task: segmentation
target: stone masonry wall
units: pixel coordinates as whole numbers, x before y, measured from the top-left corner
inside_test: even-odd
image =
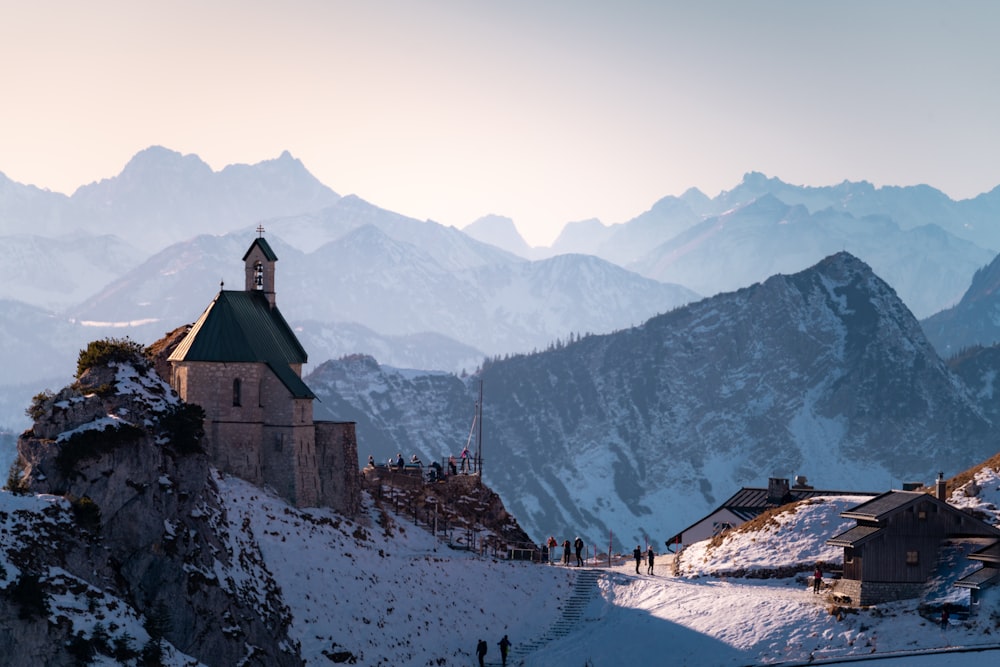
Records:
[[[328,506],[348,515],[356,515],[360,510],[360,481],[357,459],[357,445],[353,423],[313,422],[313,399],[293,398],[286,387],[264,364],[185,362],[174,365],[172,384],[185,401],[201,405],[206,413],[205,449],[219,469],[262,487],[269,487],[296,506]],[[240,380],[239,405],[234,404],[234,382]]]
[[[358,466],[356,433],[354,422],[316,422],[316,445],[320,490],[319,504],[332,508],[348,516],[355,516],[360,512],[361,478]]]
[[[847,579],[839,579],[834,582],[833,589],[834,595],[849,598],[850,604],[857,606],[866,606],[906,599],[917,598],[922,594],[925,585],[921,583],[862,582],[857,580]]]

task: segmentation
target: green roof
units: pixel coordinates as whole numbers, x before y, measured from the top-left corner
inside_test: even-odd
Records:
[[[169,361],[234,362],[266,363],[296,398],[316,398],[290,365],[307,363],[307,354],[276,306],[272,308],[263,293],[253,291],[230,291],[222,290],[216,297],[169,357]]]

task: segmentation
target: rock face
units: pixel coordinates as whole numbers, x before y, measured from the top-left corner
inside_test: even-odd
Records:
[[[398,451],[416,451],[427,461],[459,451],[465,441],[480,380],[483,386],[484,480],[507,500],[507,506],[532,536],[578,534],[593,543],[612,533],[621,546],[664,539],[705,515],[742,486],[757,485],[771,477],[805,475],[822,489],[882,491],[901,480],[931,480],[938,471],[953,473],[995,453],[996,430],[964,383],[938,358],[916,320],[892,289],[861,260],[840,252],[799,274],[775,276],[743,290],[713,297],[654,318],[636,327],[605,336],[586,336],[546,352],[494,360],[473,377],[419,375],[382,368],[369,359],[351,358],[322,364],[306,379],[324,402],[355,422],[376,461]]]
[[[230,525],[206,456],[200,452],[190,430],[199,419],[184,419],[185,407],[149,365],[139,360],[90,368],[80,376],[79,382],[52,396],[36,398],[32,411],[36,424],[18,440],[21,490],[67,498],[50,509],[63,528],[22,552],[23,561],[14,563],[22,574],[37,573],[50,597],[71,586],[81,587],[95,597],[109,597],[141,614],[152,637],[161,634],[169,650],[192,656],[205,665],[300,665],[296,643],[286,635],[291,616],[259,554],[239,526]],[[26,656],[24,664],[71,664],[65,646],[73,637],[70,626],[16,618],[9,605],[0,605],[0,654]],[[257,581],[252,589],[244,585],[247,580]],[[66,572],[63,580],[52,572]]]

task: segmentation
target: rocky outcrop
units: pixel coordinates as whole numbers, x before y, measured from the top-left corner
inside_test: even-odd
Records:
[[[18,571],[37,574],[49,599],[63,599],[73,587],[84,591],[81,595],[113,600],[140,615],[153,641],[160,632],[170,647],[207,665],[301,665],[297,644],[286,635],[291,616],[246,527],[230,525],[207,457],[182,433],[184,421],[175,418],[184,408],[167,384],[145,363],[93,367],[81,375],[79,382],[53,395],[37,398],[32,410],[36,423],[18,441],[19,489],[37,494],[55,494],[66,499],[52,507],[63,527],[19,554]],[[75,636],[67,616],[52,608],[41,632],[38,620],[19,620],[8,605],[0,605],[0,654],[51,657],[22,664],[72,664],[61,660]],[[107,624],[112,638],[126,632],[121,621]],[[144,640],[132,633],[138,647]],[[93,641],[87,634],[80,641]]]
[[[425,482],[420,475],[396,471],[384,466],[377,467],[369,466],[362,471],[364,488],[382,509],[412,516],[416,523],[422,523],[432,530],[454,534],[472,533],[481,536],[481,543],[476,545],[497,554],[509,555],[510,550],[537,551],[536,546],[514,516],[509,513],[499,495],[482,483],[479,475],[450,475],[434,482]]]

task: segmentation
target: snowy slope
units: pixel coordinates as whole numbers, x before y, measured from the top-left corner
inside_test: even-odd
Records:
[[[481,559],[446,549],[421,530],[397,521],[398,532],[387,538],[376,531],[360,544],[346,535],[355,528],[322,511],[296,512],[245,483],[230,479],[222,485],[229,507],[247,513],[265,556],[294,612],[293,627],[309,665],[328,664],[318,657],[335,645],[358,655],[360,664],[459,664],[471,664],[476,638],[487,638],[493,663],[498,665],[496,643],[504,633],[515,642],[512,663],[531,666],[582,665],[664,664],[663,655],[674,665],[741,665],[927,650],[951,646],[998,646],[995,624],[1000,620],[1000,590],[987,595],[978,619],[955,619],[946,632],[918,614],[918,601],[897,602],[838,617],[826,597],[813,595],[805,578],[747,579],[712,574],[737,568],[773,571],[839,560],[843,550],[825,546],[825,540],[840,532],[848,522],[838,514],[860,502],[857,498],[823,497],[776,516],[764,530],[735,534],[718,550],[703,542],[684,551],[682,576],[670,575],[670,558],[661,555],[654,576],[635,575],[631,559],[617,558],[611,567],[600,567],[601,579],[582,620],[569,635],[526,655],[517,647],[537,639],[558,620],[578,569]],[[1000,504],[1000,471],[991,468],[978,475],[982,491],[975,502],[957,490],[952,501],[964,507],[989,508]],[[983,654],[973,653],[948,664],[982,664]]]
[[[1000,596],[996,590],[986,595],[979,616],[967,619],[956,613],[947,631],[920,614],[916,600],[839,613],[825,597],[812,594],[804,577],[742,578],[712,574],[734,565],[775,571],[833,557],[823,542],[839,530],[845,499],[830,498],[805,504],[795,511],[777,515],[769,530],[735,533],[721,551],[695,544],[681,558],[697,565],[682,576],[671,575],[670,558],[661,554],[654,575],[636,575],[630,558],[616,558],[610,566],[589,559],[585,568],[503,561],[452,550],[401,515],[383,516],[369,500],[365,516],[355,523],[324,510],[296,510],[275,497],[238,479],[216,477],[232,527],[243,525],[239,537],[229,543],[239,561],[241,548],[259,549],[291,615],[290,638],[301,645],[302,659],[311,667],[340,662],[369,665],[471,665],[477,639],[489,641],[488,662],[499,665],[496,643],[504,633],[515,643],[509,665],[614,667],[625,664],[705,665],[795,664],[849,656],[883,656],[958,647],[997,647]],[[93,633],[97,617],[119,626],[141,641],[146,637],[138,616],[96,588],[89,595],[99,603],[86,606],[86,585],[77,596],[60,597],[54,606],[86,637]],[[522,647],[546,636],[561,619],[581,571],[600,573],[587,607],[566,635],[527,651]],[[55,498],[16,497],[4,492],[0,497],[0,516],[37,517],[38,527],[60,523],[44,508],[60,505]],[[955,502],[982,509],[1000,503],[1000,471],[993,469],[982,473],[977,501],[956,492]],[[981,652],[936,658],[935,665],[979,665],[992,659]],[[198,664],[170,650],[167,665]],[[780,548],[789,535],[797,535],[795,550]],[[11,581],[10,560],[0,560]],[[238,585],[254,587],[256,579],[248,578]],[[5,555],[12,541],[1,541]],[[2,535],[12,532],[9,518]],[[95,664],[130,664],[104,660]]]

